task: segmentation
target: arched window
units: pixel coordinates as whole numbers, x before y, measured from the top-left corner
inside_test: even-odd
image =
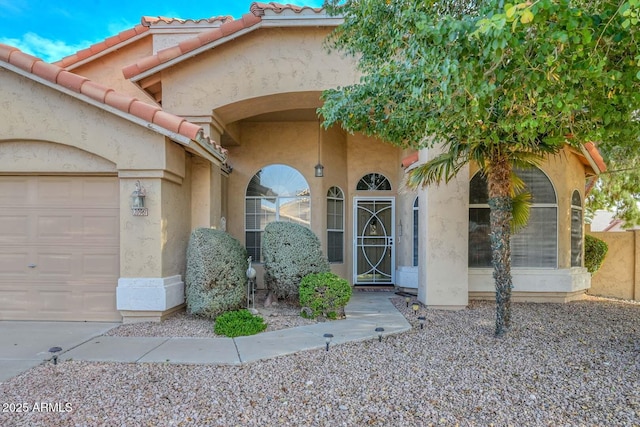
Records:
[[[369,173],[360,179],[357,185],[357,190],[374,191],[391,191],[391,185],[388,179],[384,175],[376,173]]]
[[[418,258],[419,260],[418,247],[419,240],[418,236],[419,216],[419,211],[418,204],[419,199],[420,198],[416,197],[414,202],[413,209],[413,266],[418,266]]]
[[[571,267],[579,267],[583,266],[583,215],[582,202],[580,194],[577,190],[573,191],[571,203]]]
[[[329,262],[340,263],[344,262],[344,196],[341,189],[334,186],[329,189],[327,193],[327,254]]]
[[[261,262],[261,239],[265,226],[269,223],[275,221],[284,221],[293,222],[310,227],[310,192],[308,183],[302,175],[295,169],[286,165],[276,164],[265,167],[256,173],[250,181],[247,188],[245,202],[245,233],[247,250],[255,262]]]
[[[515,173],[522,179],[532,196],[532,203],[528,225],[515,234],[511,236],[511,249],[512,267],[532,267],[555,268],[557,264],[557,206],[556,193],[550,180],[539,168],[530,169],[515,169]],[[477,173],[470,182],[469,235],[469,267],[491,267],[490,229],[487,182],[483,174]]]

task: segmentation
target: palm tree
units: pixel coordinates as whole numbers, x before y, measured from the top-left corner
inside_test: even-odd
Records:
[[[556,154],[562,148],[555,144],[548,144],[541,140],[527,151],[516,149],[517,145],[507,142],[488,144],[477,141],[472,142],[452,140],[445,143],[445,151],[430,161],[411,170],[407,179],[408,186],[412,188],[449,181],[467,164],[474,162],[486,177],[488,185],[488,202],[490,209],[490,236],[492,255],[493,276],[495,281],[496,295],[496,321],[495,334],[500,337],[511,326],[511,291],[512,287],[510,238],[513,231],[527,224],[530,194],[524,191],[524,185],[514,172],[515,168],[537,167],[547,154]]]

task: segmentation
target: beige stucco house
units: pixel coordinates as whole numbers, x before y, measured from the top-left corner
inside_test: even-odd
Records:
[[[51,65],[11,47],[0,44],[0,319],[92,320],[131,321],[159,318],[184,304],[185,251],[191,230],[197,227],[221,227],[244,243],[259,268],[261,232],[269,221],[286,220],[306,224],[319,236],[333,271],[357,286],[392,286],[417,292],[421,301],[429,307],[461,308],[472,298],[493,298],[493,283],[488,255],[488,207],[482,178],[472,166],[448,184],[411,191],[402,186],[406,170],[433,156],[437,149],[410,152],[361,135],[349,135],[337,127],[322,131],[316,114],[322,90],[358,82],[353,60],[323,49],[323,39],[341,21],[319,9],[256,2],[240,20],[225,17],[197,20],[142,18],[142,24]],[[581,296],[589,286],[590,277],[582,266],[583,216],[586,178],[596,175],[604,166],[592,144],[578,150],[569,148],[523,176],[535,196],[531,224],[513,240],[514,292],[517,299],[566,301]]]

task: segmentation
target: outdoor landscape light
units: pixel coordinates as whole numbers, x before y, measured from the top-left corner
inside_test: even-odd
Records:
[[[384,328],[380,327],[378,327],[374,330],[377,332],[378,336],[379,343],[382,339],[382,335],[384,331]]]
[[[326,351],[330,350],[329,349],[329,347],[332,337],[333,339],[333,334],[329,333],[325,333],[324,335],[326,346]]]
[[[135,185],[135,189],[131,195],[131,208],[133,216],[148,216],[148,210],[145,206],[146,189],[142,186],[139,180],[137,180]]]
[[[409,303],[411,298],[407,296],[406,298],[405,296],[406,307],[409,307]]]
[[[424,328],[425,318],[424,316],[419,316],[418,318],[420,326],[420,329],[423,329]]]
[[[56,353],[60,352],[62,349],[61,347],[57,347],[57,346],[49,349],[49,352],[52,353],[52,358],[54,365],[57,365],[57,359],[58,357]]]
[[[249,256],[248,260],[248,268],[246,271],[246,276],[248,280],[247,283],[247,309],[249,309],[250,301],[253,305],[254,310],[255,308],[255,283],[254,281],[256,277],[256,270],[252,266],[252,256]]]
[[[415,314],[417,315],[419,308],[420,308],[419,303],[415,302],[412,304],[412,308]]]

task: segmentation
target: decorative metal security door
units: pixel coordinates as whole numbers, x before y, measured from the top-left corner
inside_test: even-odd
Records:
[[[394,234],[395,214],[393,198],[354,198],[354,284],[392,285],[395,281],[395,247]]]

